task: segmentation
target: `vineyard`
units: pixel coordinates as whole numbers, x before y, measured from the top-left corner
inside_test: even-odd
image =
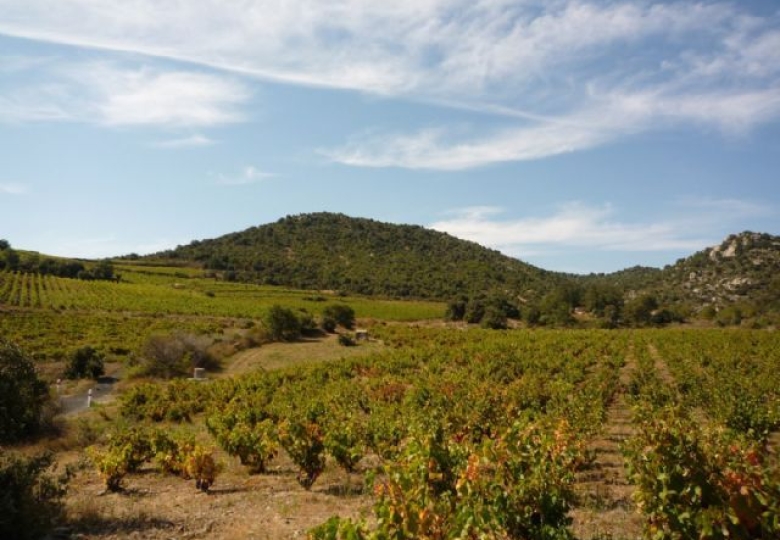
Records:
[[[295,367],[250,370],[251,363],[206,383],[188,380],[127,380],[114,400],[66,422],[81,471],[68,504],[83,539],[116,533],[112,508],[84,512],[97,482],[119,506],[140,507],[156,518],[127,526],[149,538],[171,537],[166,511],[186,512],[178,527],[187,529],[215,504],[224,510],[188,537],[198,538],[427,539],[659,539],[780,538],[780,435],[780,338],[775,331],[706,329],[624,330],[521,329],[498,331],[455,325],[406,322],[440,318],[444,305],[432,302],[401,302],[217,281],[193,269],[124,265],[120,281],[88,281],[7,271],[0,273],[0,338],[18,343],[38,362],[60,359],[78,347],[90,346],[119,362],[141,353],[148,337],[186,332],[218,344],[253,328],[273,306],[285,305],[297,313],[319,315],[335,302],[351,307],[369,329],[373,344],[354,348],[339,360],[295,361]],[[152,485],[163,493],[178,493],[188,503],[168,508],[164,496],[127,497]],[[181,492],[177,478],[193,481],[200,491]],[[274,533],[262,533],[263,519],[280,523]],[[273,349],[277,355],[303,345],[289,342]],[[245,516],[229,517],[231,505],[244,508]],[[186,513],[191,503],[199,508],[197,516]]]
[[[155,267],[117,266],[122,275],[121,282],[87,281],[21,272],[0,271],[0,337],[23,344],[26,350],[40,360],[61,358],[66,351],[87,345],[96,347],[107,353],[135,351],[149,335],[177,330],[200,334],[219,335],[228,329],[262,317],[272,305],[281,304],[301,312],[305,311],[317,316],[330,301],[348,304],[363,318],[390,321],[408,321],[441,317],[444,308],[442,303],[368,299],[324,293],[319,294],[276,287],[231,283],[202,277],[200,273],[190,269]]]
[[[365,484],[373,510],[309,524],[308,537],[317,539],[454,538],[777,538],[780,533],[780,489],[773,435],[780,425],[779,339],[776,333],[678,330],[654,331],[505,331],[437,329],[387,325],[373,329],[386,346],[385,352],[302,368],[259,373],[202,384],[184,381],[136,384],[121,397],[116,415],[136,431],[115,433],[123,444],[106,446],[102,459],[122,465],[122,455],[135,456],[133,444],[147,450],[142,460],[164,464],[153,450],[160,433],[186,426],[205,444],[173,443],[196,449],[216,463],[241,465],[248,476],[274,475],[283,461],[302,493],[316,492],[320,478],[328,471],[340,470],[345,486]],[[631,434],[619,441],[623,470],[617,474],[631,486],[628,501],[592,497],[593,479],[604,481],[604,458],[593,444],[609,431],[615,409],[624,407],[631,420]],[[625,514],[627,521],[595,526],[587,517],[614,508]],[[131,480],[133,467],[121,465],[107,481],[116,486]],[[219,475],[208,480],[219,486]]]
[[[120,266],[122,281],[118,283],[103,281],[87,281],[21,272],[0,272],[0,305],[24,308],[42,308],[58,310],[126,312],[135,313],[243,318],[258,318],[271,304],[282,303],[294,308],[318,310],[318,305],[332,295],[313,295],[309,292],[292,290],[276,287],[233,283],[189,275],[180,271],[173,273],[162,271],[138,270]],[[443,310],[442,304],[435,302],[415,302],[339,297],[339,301],[347,302],[366,317],[388,320],[415,320],[439,317]]]

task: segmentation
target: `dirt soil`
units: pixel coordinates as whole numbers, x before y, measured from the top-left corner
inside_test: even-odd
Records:
[[[619,387],[614,400],[608,409],[602,433],[588,444],[588,451],[595,456],[590,466],[579,474],[575,488],[578,500],[578,504],[571,513],[573,519],[572,528],[576,537],[582,539],[609,538],[640,538],[642,530],[642,519],[632,499],[633,486],[629,483],[620,446],[627,439],[636,433],[632,425],[631,411],[626,398],[626,389],[637,364],[631,353],[620,371]]]
[[[72,525],[69,529],[60,531],[61,537],[85,540],[144,539],[154,540],[187,539],[244,539],[275,540],[305,538],[308,530],[335,515],[357,518],[371,510],[371,495],[363,493],[360,475],[354,474],[350,479],[332,463],[309,492],[305,490],[296,482],[294,465],[282,457],[273,464],[268,474],[250,475],[236,462],[232,461],[207,494],[195,489],[194,482],[160,474],[150,469],[126,477],[124,492],[107,494],[98,475],[92,468],[84,469],[72,482],[66,508]]]

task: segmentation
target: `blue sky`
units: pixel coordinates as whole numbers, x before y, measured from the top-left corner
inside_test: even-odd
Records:
[[[780,8],[775,0],[734,2],[435,0],[290,0],[226,2],[215,0],[0,0],[0,235],[16,247],[58,255],[92,257],[151,252],[277,220],[286,215],[320,210],[430,227],[489,246],[543,268],[575,272],[608,272],[637,264],[663,266],[743,230],[780,234]]]

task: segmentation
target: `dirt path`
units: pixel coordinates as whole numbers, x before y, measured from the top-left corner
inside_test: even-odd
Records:
[[[654,344],[650,343],[648,345],[648,351],[654,362],[655,369],[662,381],[669,387],[673,389],[676,388],[676,380],[671,374],[665,361],[660,354]]]
[[[87,390],[73,395],[60,396],[61,414],[66,415],[74,414],[85,410],[90,407],[90,403],[104,403],[114,398],[113,391],[116,383],[118,379],[114,377],[102,377]]]
[[[593,462],[585,471],[580,473],[575,487],[580,503],[571,513],[573,520],[572,528],[576,537],[582,539],[610,537],[611,538],[640,538],[642,528],[642,520],[631,498],[634,488],[628,481],[620,445],[635,433],[632,423],[631,411],[626,398],[626,389],[636,365],[633,353],[629,351],[626,362],[619,372],[619,386],[614,400],[608,408],[602,434],[590,442],[587,449],[596,456]]]
[[[336,334],[328,334],[320,338],[307,338],[289,343],[271,343],[243,351],[235,355],[228,361],[224,371],[218,376],[228,377],[260,370],[270,370],[334,360],[350,357],[367,355],[382,348],[382,344],[376,341],[364,341],[355,346],[347,347],[340,345]]]

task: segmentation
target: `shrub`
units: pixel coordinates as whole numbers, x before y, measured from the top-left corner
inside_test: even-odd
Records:
[[[399,459],[386,465],[382,474],[377,476],[374,491],[377,498],[374,509],[376,518],[370,528],[368,523],[334,518],[309,532],[311,538],[326,540],[408,538],[459,538],[565,540],[572,538],[567,514],[574,497],[571,487],[574,477],[573,473],[583,454],[582,446],[565,422],[553,430],[551,426],[524,425],[517,423],[497,439],[486,439],[481,446],[473,449],[446,438],[439,427],[431,433],[412,438],[405,444]]]
[[[333,304],[326,307],[323,311],[323,328],[325,328],[324,321],[329,320],[333,321],[336,324],[348,329],[353,329],[355,322],[355,314],[354,309],[347,305],[343,304]]]
[[[263,323],[269,338],[274,341],[291,341],[299,338],[302,330],[300,320],[292,310],[278,305],[273,305],[268,311],[263,319]]]
[[[187,452],[184,462],[184,478],[192,478],[196,480],[196,488],[206,493],[214,482],[217,475],[220,471],[220,467],[214,458],[212,450],[196,445]]]
[[[6,452],[0,448],[0,537],[24,540],[42,538],[62,514],[61,499],[65,494],[69,473],[56,477],[46,472],[53,464],[52,454],[46,453],[30,457],[26,457]]]
[[[23,438],[34,434],[40,430],[44,408],[50,398],[47,385],[38,377],[33,362],[21,349],[9,343],[0,342],[0,443],[16,442]]]
[[[243,406],[232,403],[222,410],[211,415],[206,422],[207,428],[224,450],[230,455],[239,457],[241,464],[249,467],[252,472],[264,473],[266,469],[266,463],[278,453],[278,438],[276,432],[276,426],[270,418],[258,418]]]
[[[215,369],[219,368],[219,363],[209,351],[210,339],[183,333],[178,333],[171,335],[154,335],[149,338],[144,345],[141,354],[142,359],[138,375],[167,378],[191,376],[193,368],[198,367],[208,369]]]
[[[325,468],[325,449],[321,427],[317,423],[310,421],[285,420],[279,426],[278,430],[280,443],[293,461],[299,468],[297,479],[301,486],[308,491]]]
[[[646,534],[648,538],[679,538],[736,539],[777,538],[780,533],[780,483],[769,462],[765,462],[765,453],[761,445],[723,429],[702,428],[696,423],[670,408],[643,422],[637,436],[626,445],[630,477],[637,487],[635,498],[646,517]]]
[[[357,344],[356,343],[352,336],[351,336],[347,334],[340,334],[338,337],[338,343],[343,346],[354,346]]]
[[[486,310],[480,323],[481,327],[491,329],[507,329],[507,317],[503,311],[496,307],[490,306]]]
[[[96,350],[90,346],[85,346],[73,352],[69,358],[65,371],[64,377],[68,379],[76,379],[87,378],[96,379],[104,374],[104,357]]]

